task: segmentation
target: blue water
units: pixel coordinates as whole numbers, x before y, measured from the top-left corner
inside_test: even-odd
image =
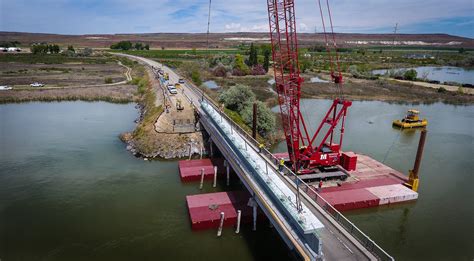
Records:
[[[406,68],[395,69],[395,71],[414,69],[417,71],[417,77],[422,79],[425,77],[429,80],[434,80],[442,82],[454,82],[464,84],[474,84],[474,70],[470,70],[458,67],[443,66],[439,67],[427,66],[422,66],[424,67]],[[382,70],[375,70],[371,72],[374,74],[378,74],[383,75],[387,73],[387,68]]]

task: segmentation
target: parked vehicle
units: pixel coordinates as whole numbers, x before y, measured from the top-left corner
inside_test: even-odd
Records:
[[[5,85],[4,86],[0,86],[0,90],[10,90],[13,88]]]
[[[185,83],[185,80],[181,78],[180,78],[178,82],[178,83],[183,84]]]
[[[171,84],[170,83],[167,87],[168,90],[170,94],[176,94],[178,93],[176,88]]]
[[[44,87],[45,85],[43,83],[35,82],[29,85],[32,87]]]

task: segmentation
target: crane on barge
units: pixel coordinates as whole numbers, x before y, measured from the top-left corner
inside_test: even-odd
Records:
[[[328,38],[321,0],[318,0],[326,45],[330,66],[330,75],[337,88],[339,95],[333,100],[332,104],[313,135],[309,134],[300,106],[302,78],[300,76],[300,71],[298,61],[298,47],[296,27],[295,6],[294,0],[267,0],[275,84],[278,95],[280,111],[291,167],[297,174],[307,174],[333,169],[340,163],[345,121],[348,108],[352,105],[351,101],[344,99],[342,92],[343,77],[341,70],[329,4],[328,0],[326,2],[332,39]],[[338,134],[340,139],[336,143],[337,137]]]

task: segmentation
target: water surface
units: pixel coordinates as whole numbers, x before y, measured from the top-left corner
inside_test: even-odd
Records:
[[[419,198],[416,202],[355,211],[345,212],[346,216],[394,257],[399,260],[471,260],[474,256],[474,189],[474,162],[472,158],[474,151],[474,106],[455,106],[438,103],[430,105],[421,105],[411,106],[372,101],[354,102],[348,113],[343,149],[366,154],[394,168],[406,174],[412,168],[419,139],[419,130],[401,131],[392,127],[392,121],[403,117],[408,109],[415,108],[421,110],[421,117],[428,120],[428,134],[420,174]],[[309,128],[314,130],[329,108],[332,101],[312,99],[302,101],[301,107]],[[278,146],[277,150],[287,150],[283,143]]]
[[[474,84],[474,70],[470,70],[458,67],[444,66],[437,67],[431,66],[423,66],[421,67],[409,68],[405,68],[395,69],[395,71],[403,71],[411,69],[415,69],[417,72],[417,77],[422,79],[426,77],[426,79],[438,81],[442,83],[447,82],[453,82],[463,84]],[[372,71],[373,74],[377,74],[384,75],[390,70],[385,69],[381,70],[376,70]]]
[[[33,103],[0,105],[0,259],[9,261],[22,260],[229,260],[253,260],[257,259],[288,260],[287,249],[274,231],[264,224],[259,227],[257,232],[251,232],[249,226],[243,225],[241,234],[235,234],[232,228],[224,229],[223,238],[216,238],[214,230],[197,232],[191,230],[185,199],[186,195],[199,194],[198,184],[182,184],[179,178],[177,161],[146,161],[133,157],[118,138],[119,134],[133,129],[137,112],[133,104],[119,105],[100,102],[93,103],[81,102],[64,102],[60,103]],[[204,192],[220,191],[226,187],[221,183],[217,189],[212,189],[211,184],[206,182]],[[232,189],[242,189],[236,181]]]

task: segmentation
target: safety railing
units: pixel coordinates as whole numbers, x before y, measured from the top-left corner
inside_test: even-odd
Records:
[[[244,137],[245,142],[254,150],[274,164],[267,164],[272,168],[281,172],[296,184],[301,190],[327,213],[352,236],[370,252],[376,256],[381,260],[394,260],[394,258],[385,251],[372,240],[336,209],[323,198],[319,194],[314,188],[306,183],[291,170],[286,166],[281,166],[282,170],[281,171],[277,168],[280,159],[276,157],[265,148],[259,149],[259,142],[255,139],[221,110],[215,102],[202,91],[190,84],[194,92],[200,96],[202,101],[204,100],[214,108],[220,115],[224,119],[232,126],[232,130],[237,132]]]

